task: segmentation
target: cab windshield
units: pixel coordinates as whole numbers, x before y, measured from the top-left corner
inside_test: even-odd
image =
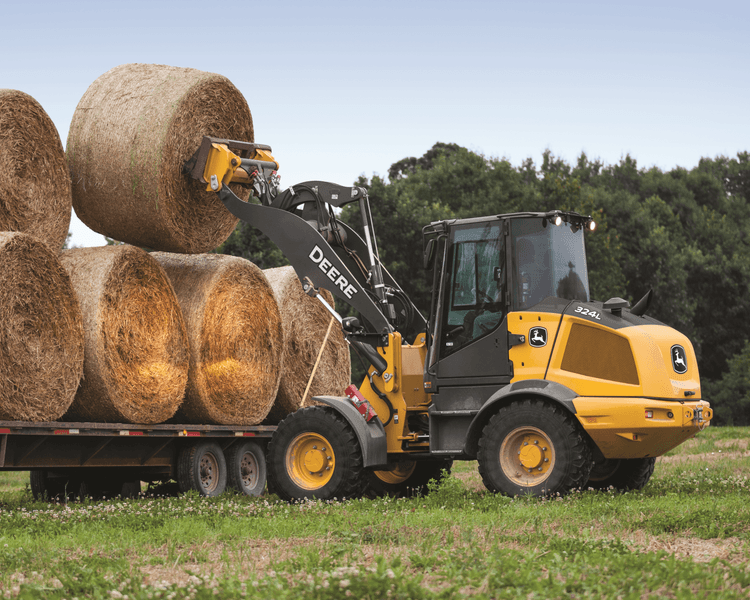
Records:
[[[512,292],[512,309],[517,310],[530,308],[548,297],[556,297],[569,300],[589,301],[590,295],[584,241],[584,233],[582,228],[565,222],[557,226],[542,218],[511,219],[511,236],[512,270],[514,284]]]

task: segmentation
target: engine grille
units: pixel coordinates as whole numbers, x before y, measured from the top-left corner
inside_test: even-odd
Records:
[[[605,330],[581,324],[574,323],[571,328],[561,366],[563,370],[587,376],[628,384],[639,385],[639,378],[632,351],[628,340]]]

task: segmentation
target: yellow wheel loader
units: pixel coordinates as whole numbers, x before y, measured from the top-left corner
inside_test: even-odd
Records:
[[[397,494],[424,490],[428,480],[446,472],[454,460],[476,460],[486,488],[503,494],[543,496],[581,488],[641,489],[652,475],[655,458],[695,435],[713,418],[710,406],[702,397],[694,348],[685,336],[647,315],[651,293],[632,306],[618,297],[601,303],[590,298],[584,238],[596,228],[590,216],[564,211],[506,214],[436,222],[424,226],[423,262],[432,279],[431,307],[425,319],[380,262],[366,189],[313,181],[278,190],[277,164],[268,146],[207,138],[184,170],[216,193],[230,212],[260,230],[278,245],[293,266],[309,295],[317,296],[339,320],[349,344],[371,365],[361,387],[350,386],[340,397],[315,397],[320,406],[301,409],[280,422],[268,448],[269,487],[284,499],[353,497],[362,494]],[[341,318],[317,291],[323,287],[354,308],[361,317]],[[337,218],[337,208],[358,202],[363,236]],[[226,184],[237,180],[253,187],[256,200],[243,203]],[[401,334],[408,329],[422,332],[408,342]]]

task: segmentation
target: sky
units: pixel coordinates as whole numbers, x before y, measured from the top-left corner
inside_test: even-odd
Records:
[[[317,178],[349,186],[360,176],[386,175],[390,165],[407,156],[421,156],[437,142],[456,143],[488,157],[506,158],[516,167],[530,156],[538,166],[545,149],[571,163],[582,153],[612,165],[628,154],[643,168],[695,167],[701,157],[730,156],[750,149],[750,119],[746,113],[750,89],[750,3],[735,1],[542,1],[466,0],[462,2],[390,0],[376,2],[280,0],[242,3],[142,0],[114,3],[81,1],[20,3],[4,0],[0,34],[0,87],[20,90],[35,98],[53,119],[64,145],[77,103],[94,79],[119,64],[140,62],[193,68],[226,75],[243,94],[252,110],[256,142],[269,144],[280,164],[282,187]],[[105,241],[72,216],[72,245],[99,246]]]

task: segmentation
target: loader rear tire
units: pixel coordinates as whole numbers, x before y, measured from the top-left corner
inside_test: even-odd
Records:
[[[178,457],[177,472],[177,479],[180,491],[184,493],[191,490],[197,491],[201,496],[214,497],[220,495],[226,489],[227,475],[226,462],[221,448],[215,442],[202,442],[182,449]]]
[[[483,429],[479,442],[478,461],[480,474],[488,490],[511,496],[521,495],[542,496],[559,493],[564,494],[575,488],[581,488],[586,484],[593,463],[591,449],[581,427],[569,413],[561,407],[538,399],[528,399],[514,402],[498,410]]]
[[[368,470],[366,474],[366,495],[372,498],[384,496],[397,497],[408,497],[421,496],[427,494],[429,481],[434,480],[440,482],[445,476],[449,474],[453,463],[453,459],[439,459],[437,460],[403,461],[394,464],[391,469],[377,470]]]
[[[243,494],[249,496],[261,496],[266,486],[266,461],[264,452],[260,445],[251,441],[236,443],[229,447],[225,455],[228,473],[228,485]]]
[[[269,490],[285,500],[317,499],[324,500],[353,498],[361,495],[365,481],[361,449],[356,434],[344,418],[330,408],[309,407],[298,410],[287,417],[280,423],[268,447]]]
[[[655,465],[655,458],[641,458],[639,459],[618,459],[610,460],[606,459],[602,462],[595,462],[590,475],[587,487],[599,490],[607,489],[611,487],[620,491],[640,490],[648,483],[654,471]]]

